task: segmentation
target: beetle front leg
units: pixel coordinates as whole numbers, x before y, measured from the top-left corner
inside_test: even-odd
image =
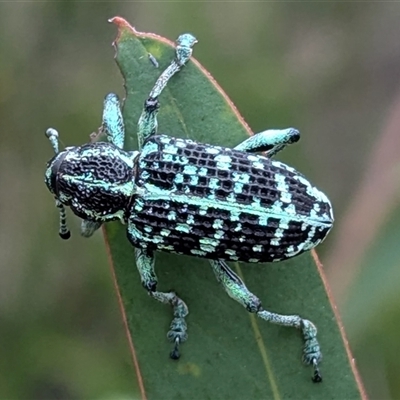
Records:
[[[179,36],[176,42],[176,54],[174,59],[158,78],[145,103],[144,108],[138,122],[138,136],[139,150],[141,149],[144,142],[148,137],[157,133],[157,116],[159,105],[158,98],[166,86],[169,80],[185,65],[192,55],[192,47],[197,41],[193,35],[189,34],[184,34]]]
[[[187,340],[187,325],[185,319],[189,312],[187,306],[183,300],[179,298],[175,292],[160,292],[156,290],[157,283],[157,279],[154,268],[155,260],[153,253],[140,249],[135,249],[136,264],[140,275],[142,284],[150,296],[162,303],[171,305],[173,309],[173,315],[174,317],[170,325],[170,329],[167,334],[169,340],[174,343],[174,348],[169,355],[173,359],[180,359],[179,345]]]
[[[119,99],[117,95],[113,93],[106,94],[103,105],[102,128],[101,126],[102,131],[106,133],[108,141],[112,143],[117,147],[122,149],[124,145],[125,135],[125,130],[124,123],[121,111]]]
[[[322,377],[319,371],[318,365],[322,358],[319,344],[316,337],[317,333],[317,329],[313,323],[296,315],[283,315],[270,312],[262,308],[261,302],[258,297],[249,291],[243,281],[228,266],[223,260],[210,260],[210,262],[218,282],[222,285],[229,296],[244,306],[250,312],[254,313],[259,317],[269,322],[280,325],[294,327],[302,331],[304,343],[303,354],[303,363],[314,366],[314,371],[313,382],[322,382]]]
[[[271,157],[275,155],[287,145],[298,141],[300,137],[299,131],[293,128],[289,128],[287,129],[281,129],[283,130],[276,129],[268,130],[255,134],[244,141],[237,145],[234,149],[237,150],[254,153],[255,152],[266,152],[267,157]]]
[[[102,222],[98,222],[87,220],[82,220],[81,223],[81,235],[84,237],[91,237],[94,233],[94,232],[100,228],[102,224]]]

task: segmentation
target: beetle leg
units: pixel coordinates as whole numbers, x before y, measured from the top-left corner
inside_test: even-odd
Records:
[[[94,233],[97,230],[101,227],[102,223],[103,222],[98,222],[87,220],[82,220],[81,223],[81,235],[84,237],[91,237]]]
[[[254,153],[255,152],[266,152],[267,157],[271,157],[275,155],[287,145],[298,141],[300,137],[299,131],[293,128],[289,128],[287,129],[281,129],[283,130],[276,129],[268,130],[255,134],[244,141],[237,145],[234,149],[237,150]]]
[[[183,34],[178,37],[176,44],[175,58],[170,64],[162,73],[157,80],[146,101],[145,101],[143,110],[138,122],[138,136],[139,150],[140,150],[144,142],[148,137],[157,133],[157,116],[159,105],[158,98],[170,79],[182,68],[191,57],[193,44],[197,43],[196,38],[190,34]]]
[[[169,292],[160,292],[156,290],[157,282],[154,266],[155,262],[155,258],[153,254],[141,249],[135,249],[136,264],[141,278],[142,284],[150,296],[159,301],[166,304],[170,304],[173,308],[173,315],[174,317],[170,325],[170,329],[167,334],[169,340],[174,343],[174,348],[170,354],[171,359],[180,359],[179,345],[187,340],[187,325],[185,319],[189,312],[185,302],[176,295],[173,291]]]
[[[210,260],[211,265],[217,279],[229,296],[241,304],[250,312],[254,313],[259,317],[267,321],[278,325],[294,327],[302,331],[304,341],[303,356],[303,363],[314,366],[314,371],[313,382],[320,382],[322,379],[318,366],[322,356],[319,344],[316,337],[317,333],[317,329],[313,323],[296,315],[283,315],[270,312],[262,308],[261,301],[252,293],[248,290],[244,283],[237,274],[232,271],[224,261],[220,260]]]
[[[125,129],[119,99],[117,95],[113,93],[106,94],[103,104],[102,131],[106,133],[108,141],[112,143],[117,147],[122,149],[124,145],[125,135]]]

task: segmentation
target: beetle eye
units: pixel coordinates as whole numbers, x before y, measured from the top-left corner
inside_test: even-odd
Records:
[[[52,168],[51,162],[50,161],[47,165],[46,171],[45,174],[45,183],[49,191],[57,198],[56,189],[56,178],[54,175]]]
[[[50,192],[54,195],[55,199],[56,206],[59,210],[60,216],[60,221],[59,234],[62,239],[68,239],[70,236],[70,232],[67,226],[66,221],[66,216],[65,209],[63,205],[59,200],[58,179],[58,172],[61,165],[65,157],[67,152],[63,152],[58,154],[50,160],[47,164],[45,175],[45,183]]]
[[[64,160],[67,154],[67,151],[62,151],[64,152],[59,153],[48,162],[46,171],[45,176],[45,182],[50,192],[54,194],[57,198],[59,196],[58,183],[58,174],[60,167]]]

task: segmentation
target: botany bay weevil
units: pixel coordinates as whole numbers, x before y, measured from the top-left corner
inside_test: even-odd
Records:
[[[46,133],[56,154],[47,164],[45,183],[55,199],[60,212],[60,236],[64,239],[69,238],[64,206],[69,206],[76,215],[82,218],[81,234],[89,238],[104,222],[118,219],[127,224],[127,235],[135,250],[136,262],[143,286],[154,299],[173,307],[173,319],[167,336],[175,344],[170,358],[180,358],[179,345],[188,339],[185,318],[188,314],[188,306],[173,292],[158,292],[154,252],[162,251],[208,258],[217,279],[229,296],[262,319],[276,324],[298,328],[302,333],[304,341],[303,362],[314,367],[313,382],[322,381],[318,366],[322,356],[317,338],[317,329],[313,323],[296,315],[282,315],[264,310],[257,296],[249,291],[242,280],[229,267],[225,261],[238,261],[250,263],[274,262],[291,258],[315,247],[325,238],[333,223],[332,209],[329,199],[296,170],[270,158],[289,144],[298,141],[299,133],[296,129],[268,130],[250,137],[232,149],[199,143],[189,139],[183,139],[157,134],[158,98],[168,82],[190,59],[196,39],[191,34],[183,34],[177,40],[175,58],[158,79],[145,102],[138,124],[139,151],[123,151],[125,132],[118,96],[109,93],[104,100],[102,127],[110,142],[91,143],[58,151],[58,132],[50,127]],[[265,151],[265,155],[253,154]]]

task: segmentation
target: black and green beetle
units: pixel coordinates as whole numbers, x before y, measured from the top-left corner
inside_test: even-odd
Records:
[[[286,145],[298,141],[299,133],[296,129],[268,130],[254,135],[232,149],[157,134],[158,98],[170,79],[190,59],[196,39],[190,33],[178,37],[175,58],[158,79],[147,100],[138,123],[139,151],[123,151],[125,132],[119,101],[115,94],[107,94],[104,103],[102,128],[110,141],[86,144],[58,151],[58,132],[50,127],[46,133],[51,142],[56,154],[47,164],[45,183],[55,199],[60,212],[60,236],[66,240],[70,234],[66,225],[64,206],[68,206],[82,221],[82,236],[91,236],[104,222],[119,219],[127,225],[127,237],[136,249],[136,263],[143,285],[151,297],[173,306],[173,319],[167,336],[175,345],[170,357],[179,358],[179,345],[187,339],[187,328],[185,320],[188,310],[186,304],[173,292],[157,292],[157,280],[154,268],[154,251],[162,251],[208,258],[216,277],[230,297],[242,304],[249,311],[270,322],[300,329],[304,337],[303,361],[314,367],[314,382],[322,381],[318,366],[322,356],[316,336],[317,330],[313,323],[296,315],[280,315],[263,309],[260,300],[248,290],[244,283],[227,265],[225,261],[240,261],[250,263],[281,261],[295,256],[318,245],[327,235],[333,224],[332,208],[329,199],[296,170],[271,158]]]

